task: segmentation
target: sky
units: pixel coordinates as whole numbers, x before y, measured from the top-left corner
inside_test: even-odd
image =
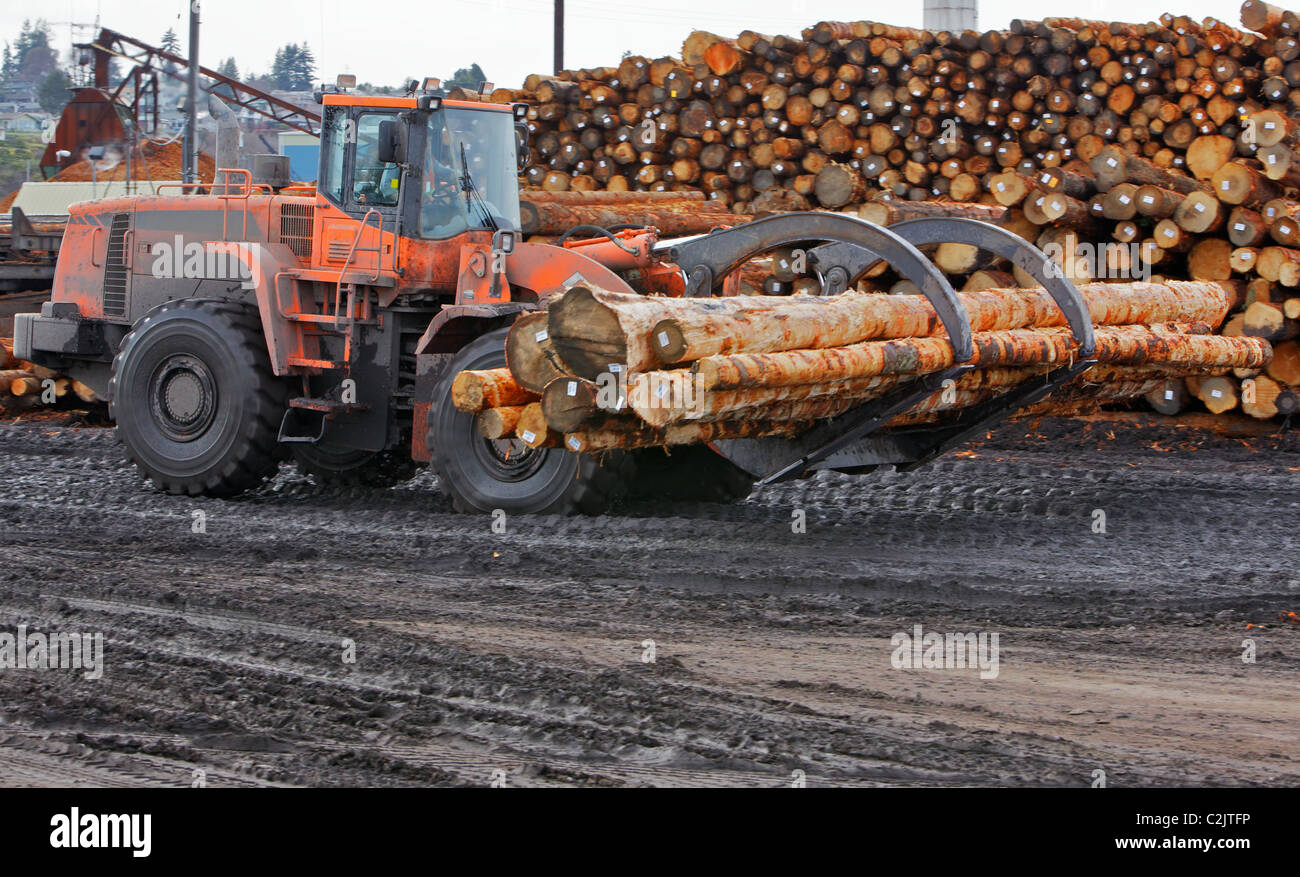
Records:
[[[241,75],[268,72],[276,49],[289,42],[308,42],[318,62],[318,76],[332,82],[337,73],[353,73],[361,81],[396,85],[405,78],[450,77],[457,69],[477,62],[497,87],[518,87],[527,73],[552,71],[553,0],[384,0],[373,5],[339,0],[207,0],[202,3],[201,63],[214,69],[226,56],[235,56]],[[888,3],[841,0],[655,0],[645,3],[622,0],[566,0],[565,67],[616,66],[624,51],[651,57],[679,54],[683,38],[694,28],[732,37],[744,29],[793,35],[820,20],[876,20],[903,26],[921,26],[922,0]],[[0,6],[0,39],[13,43],[25,18],[42,16],[51,24],[59,50],[93,37],[95,22],[156,46],[168,27],[174,28],[188,52],[188,2],[173,0],[48,0],[32,6],[8,0]],[[1209,15],[1239,26],[1239,1],[1151,0],[985,0],[980,6],[980,29],[1005,28],[1011,19],[1057,15],[1124,21],[1150,21],[1166,10],[1200,19]]]

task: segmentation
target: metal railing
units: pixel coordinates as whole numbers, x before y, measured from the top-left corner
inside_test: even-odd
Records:
[[[243,201],[242,214],[241,240],[246,240],[249,210],[247,201],[255,194],[275,194],[269,186],[262,184],[253,184],[251,170],[240,168],[218,168],[214,176],[223,177],[220,183],[215,179],[212,183],[197,182],[193,183],[173,182],[160,183],[157,187],[157,191],[160,195],[164,189],[171,188],[180,189],[182,194],[194,189],[212,190],[198,193],[211,195],[223,199],[223,217],[222,239],[227,240],[229,235],[228,220],[231,201]],[[237,183],[232,182],[232,176],[239,176],[242,180]],[[222,191],[216,192],[219,185]]]

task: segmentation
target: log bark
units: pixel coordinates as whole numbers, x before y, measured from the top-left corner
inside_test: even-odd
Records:
[[[716,202],[680,201],[652,202],[646,205],[630,203],[620,204],[581,205],[576,203],[521,201],[521,223],[524,234],[556,235],[580,225],[592,225],[603,228],[629,224],[653,226],[668,236],[702,233],[718,227],[744,224],[750,217],[725,212],[725,208]]]
[[[531,393],[540,394],[545,386],[551,381],[565,373],[563,364],[550,341],[548,316],[546,310],[520,316],[512,325],[507,335],[506,348],[507,367],[517,383]]]
[[[459,410],[469,413],[476,413],[486,408],[527,404],[536,400],[536,395],[518,385],[507,366],[488,370],[468,370],[460,372],[452,381],[452,403]]]
[[[920,296],[881,296],[849,293],[831,297],[796,297],[780,301],[750,297],[709,300],[636,301],[622,293],[587,293],[579,300],[589,304],[587,319],[573,321],[563,332],[585,346],[600,344],[599,355],[578,363],[560,348],[561,357],[580,374],[603,362],[624,361],[634,372],[732,351],[758,352],[839,346],[864,340],[935,335],[942,329],[931,304]],[[1097,324],[1122,324],[1168,322],[1204,322],[1218,326],[1239,292],[1232,283],[1170,281],[1162,283],[1086,284],[1080,289]],[[975,331],[1064,325],[1064,318],[1046,291],[1032,290],[992,290],[958,294]],[[558,347],[560,328],[552,319]]]
[[[829,383],[881,375],[934,372],[956,364],[949,341],[940,337],[863,342],[842,347],[757,354],[736,354],[707,357],[696,362],[692,368],[705,391]],[[1209,326],[1182,324],[1172,328],[1143,326],[1102,326],[1095,329],[1097,347],[1095,356],[1100,362],[1121,365],[1159,364],[1223,367],[1257,367],[1267,362],[1269,347],[1257,340],[1211,336]],[[974,335],[975,355],[970,362],[982,368],[1022,366],[1068,362],[1076,348],[1068,327],[979,332]]]
[[[1175,415],[1184,410],[1190,401],[1192,395],[1188,392],[1184,378],[1171,378],[1162,382],[1160,386],[1145,394],[1145,398],[1150,406],[1159,413],[1169,416]]]
[[[636,419],[631,417],[624,390],[618,382],[612,381],[602,385],[571,376],[563,376],[552,381],[543,392],[541,401],[543,418],[552,429],[565,433],[586,430],[618,429]]]
[[[534,401],[524,406],[517,421],[516,428],[516,437],[530,448],[556,447],[560,445],[562,438],[561,434],[549,428],[542,411],[541,403]]]
[[[499,439],[508,438],[514,435],[524,406],[503,406],[485,409],[479,412],[476,419],[476,425],[480,434],[489,439]]]

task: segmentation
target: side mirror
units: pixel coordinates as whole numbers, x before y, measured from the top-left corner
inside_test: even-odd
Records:
[[[391,163],[404,163],[406,159],[406,126],[395,121],[387,120],[379,123],[377,150],[379,161]]]
[[[529,165],[531,158],[531,153],[529,145],[529,131],[527,125],[522,122],[518,122],[514,125],[515,129],[517,152],[517,168],[519,172],[523,172]]]

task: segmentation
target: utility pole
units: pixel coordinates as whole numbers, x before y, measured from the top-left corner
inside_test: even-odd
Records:
[[[554,72],[558,74],[564,67],[563,55],[564,51],[564,0],[554,0]]]
[[[183,145],[183,181],[187,183],[199,182],[198,163],[197,103],[199,62],[199,0],[190,0],[189,55],[189,64],[187,88],[186,115]]]

